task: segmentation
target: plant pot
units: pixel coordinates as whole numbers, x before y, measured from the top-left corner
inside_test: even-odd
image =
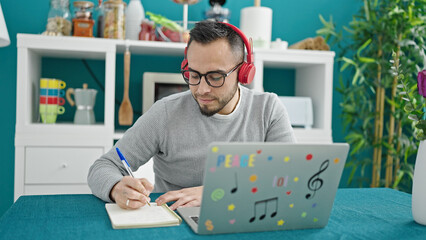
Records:
[[[418,149],[417,156],[415,164],[413,181],[412,196],[412,212],[414,220],[419,224],[426,225],[426,203],[425,205],[426,199],[426,140],[421,141]]]

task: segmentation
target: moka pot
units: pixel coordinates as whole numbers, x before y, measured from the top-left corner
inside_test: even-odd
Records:
[[[74,124],[95,124],[95,117],[93,109],[95,104],[97,90],[87,88],[87,84],[85,83],[82,88],[78,88],[74,89],[73,88],[69,88],[66,93],[66,97],[70,104],[72,106],[76,105],[76,110],[74,118]],[[75,103],[71,98],[71,94],[74,94]]]

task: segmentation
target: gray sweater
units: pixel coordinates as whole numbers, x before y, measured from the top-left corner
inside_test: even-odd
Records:
[[[189,91],[172,95],[158,101],[129,128],[124,135],[111,150],[96,160],[89,170],[88,183],[94,195],[105,201],[110,202],[109,194],[113,186],[127,173],[122,164],[116,152],[115,147],[119,148],[129,163],[134,172],[152,157],[154,161],[155,184],[154,192],[164,192],[202,185],[207,147],[212,141],[239,142],[255,141],[260,142],[268,141],[295,142],[294,134],[285,108],[276,95],[271,93],[259,93],[240,86],[240,98],[236,108],[230,115],[215,114],[209,118],[201,114],[198,105]]]

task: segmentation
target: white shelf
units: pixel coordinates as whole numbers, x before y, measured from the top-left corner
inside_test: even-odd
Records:
[[[106,39],[75,37],[57,37],[28,34],[17,34],[18,57],[17,80],[17,101],[15,147],[15,200],[21,195],[32,194],[88,193],[87,185],[78,180],[74,181],[69,171],[63,170],[70,178],[67,184],[47,182],[26,182],[26,161],[30,159],[47,159],[55,163],[64,159],[72,164],[75,152],[88,152],[86,159],[80,160],[82,171],[87,171],[86,161],[94,161],[93,157],[110,150],[114,141],[119,139],[124,135],[124,130],[115,130],[114,122],[115,104],[115,85],[116,55],[124,52],[127,44],[133,55],[145,55],[184,56],[185,43],[176,43]],[[77,125],[70,123],[44,124],[39,123],[38,114],[39,79],[41,78],[41,61],[43,57],[74,59],[92,59],[105,61],[105,77],[104,122],[93,125]],[[250,87],[258,91],[263,91],[263,67],[295,69],[296,75],[295,83],[296,87],[295,92],[296,96],[307,96],[312,98],[314,115],[314,124],[312,129],[305,129],[295,128],[295,134],[298,142],[332,142],[331,125],[332,90],[334,52],[291,50],[274,50],[254,49],[255,61],[257,72],[254,80]],[[55,152],[59,155],[52,157],[49,152]],[[37,177],[37,172],[32,172],[32,177]],[[69,153],[62,157],[61,152]]]

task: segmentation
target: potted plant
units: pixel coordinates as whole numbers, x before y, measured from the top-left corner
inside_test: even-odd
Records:
[[[358,174],[358,186],[362,187],[368,184],[372,187],[391,187],[405,191],[410,193],[413,170],[413,164],[410,157],[416,153],[418,142],[414,137],[411,127],[412,123],[404,109],[404,100],[397,95],[398,83],[398,76],[389,71],[394,63],[390,62],[393,51],[398,61],[397,65],[407,73],[407,79],[411,79],[413,74],[424,68],[426,31],[425,24],[426,0],[407,0],[403,1],[385,0],[363,0],[363,5],[358,13],[353,18],[348,27],[344,27],[346,31],[345,35],[335,30],[335,25],[332,20],[328,22],[319,16],[325,26],[316,32],[331,42],[335,42],[342,51],[338,60],[343,73],[340,79],[340,85],[337,90],[342,96],[341,108],[343,124],[347,132],[345,139],[351,146],[351,150],[346,167],[352,169],[347,183],[351,184]],[[371,178],[367,175],[371,168]]]
[[[417,84],[412,84],[411,80],[403,74],[403,70],[399,68],[398,61],[395,57],[395,53],[393,62],[394,66],[392,67],[393,73],[400,80],[400,84],[398,85],[399,93],[405,102],[404,110],[409,114],[408,119],[412,120],[412,124],[414,135],[420,142],[417,154],[414,171],[412,194],[412,212],[414,220],[420,224],[426,225],[426,207],[424,203],[426,200],[426,123],[426,106],[425,102],[426,96],[426,70],[420,71],[417,76]]]

